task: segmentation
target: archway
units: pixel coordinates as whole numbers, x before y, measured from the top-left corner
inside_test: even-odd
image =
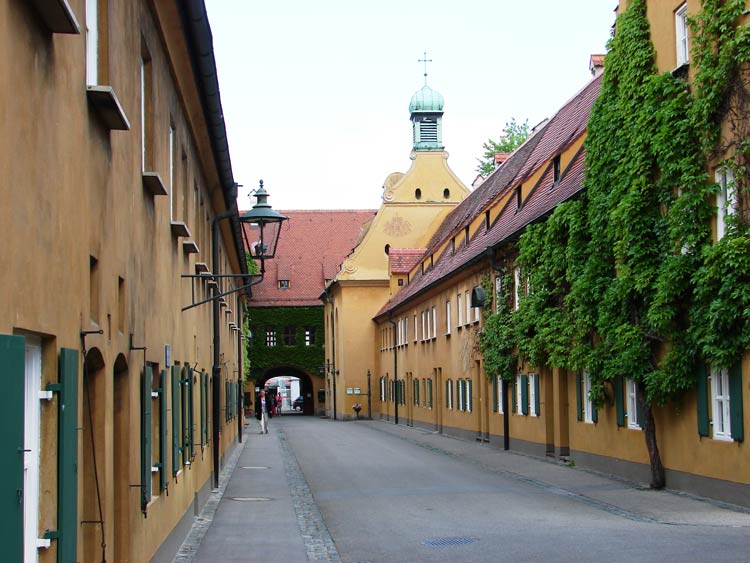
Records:
[[[315,389],[313,379],[309,374],[297,368],[282,366],[267,369],[262,376],[256,378],[254,383],[256,387],[264,387],[269,380],[275,378],[295,378],[299,380],[299,395],[303,400],[302,413],[306,415],[313,415],[319,410],[324,408],[325,404],[325,394],[322,387],[323,381],[319,382],[322,391],[322,402]],[[298,397],[290,397],[293,402]]]
[[[82,453],[82,468],[79,481],[82,499],[80,518],[80,544],[81,561],[100,561],[106,559],[105,549],[106,543],[104,521],[106,512],[105,501],[105,430],[106,396],[105,392],[106,384],[104,374],[105,363],[101,353],[96,347],[86,352],[83,374],[82,405],[82,433],[80,439],[80,449]]]
[[[114,501],[114,547],[115,561],[129,561],[129,540],[130,534],[129,507],[137,506],[137,501],[129,502],[131,491],[137,491],[128,485],[134,481],[131,477],[131,462],[134,458],[130,451],[130,397],[128,364],[123,354],[117,357],[113,370],[113,429]]]

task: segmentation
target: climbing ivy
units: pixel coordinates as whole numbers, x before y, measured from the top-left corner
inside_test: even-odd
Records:
[[[709,176],[710,166],[720,162],[734,172],[737,194],[747,191],[750,166],[750,91],[749,85],[750,31],[738,21],[744,9],[743,0],[703,0],[702,10],[689,21],[693,34],[691,57],[692,85],[685,80],[686,71],[657,74],[645,0],[633,0],[618,18],[615,37],[610,41],[600,95],[593,108],[587,130],[585,187],[577,199],[558,206],[545,221],[528,227],[518,242],[519,261],[530,288],[516,312],[504,310],[488,317],[480,345],[491,354],[509,354],[505,362],[494,357],[488,366],[506,371],[515,353],[533,365],[553,365],[572,370],[587,370],[592,382],[591,399],[601,407],[606,383],[621,375],[636,380],[645,409],[644,434],[651,461],[653,487],[664,486],[664,474],[658,451],[652,407],[670,402],[695,385],[699,362],[728,368],[750,347],[750,249],[746,205],[730,218],[727,234],[715,244],[711,238],[712,201],[719,188]]]
[[[483,276],[482,285],[487,296],[494,296],[494,300],[497,311],[493,313],[493,299],[487,299],[482,311],[483,319],[483,327],[479,337],[478,345],[484,361],[484,370],[487,377],[493,380],[497,375],[506,380],[511,381],[515,373],[517,363],[516,344],[511,314],[510,300],[511,279],[506,266],[498,275],[501,280],[497,293],[489,276]]]

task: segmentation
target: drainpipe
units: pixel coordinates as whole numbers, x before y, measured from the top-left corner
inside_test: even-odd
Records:
[[[504,435],[503,444],[503,449],[506,451],[510,449],[509,446],[510,437],[509,432],[509,422],[508,397],[508,383],[504,378],[501,382],[503,393],[502,391],[503,415],[503,431]],[[495,251],[490,247],[486,247],[485,252],[488,259],[491,269],[496,272],[501,271],[501,266],[495,259]]]
[[[398,419],[399,389],[399,383],[397,373],[398,373],[397,368],[398,364],[397,360],[397,356],[398,348],[394,344],[393,348],[394,352],[394,395],[395,399],[394,404],[394,422],[397,426],[399,421]],[[388,318],[388,322],[394,327],[394,337],[397,333],[397,323],[392,320],[392,312],[389,312]]]
[[[238,296],[237,301],[238,321],[240,324],[240,329],[237,333],[238,355],[238,395],[237,399],[238,425],[238,437],[239,443],[242,443],[242,431],[244,420],[243,398],[244,392],[243,356],[242,328],[244,325],[244,312],[240,298]]]

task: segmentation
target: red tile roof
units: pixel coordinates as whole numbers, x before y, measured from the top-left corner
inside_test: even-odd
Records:
[[[266,262],[266,273],[263,282],[252,288],[251,307],[298,306],[323,306],[319,298],[324,288],[325,281],[334,278],[342,262],[355,246],[365,225],[374,217],[376,210],[292,210],[279,212],[290,218],[282,226],[275,258]],[[289,289],[279,289],[279,280],[289,280]],[[248,227],[248,238],[251,242],[258,236]]]
[[[455,252],[447,245],[432,267],[422,273],[420,269],[415,269],[410,283],[397,293],[377,314],[376,318],[394,309],[465,267],[481,258],[488,248],[494,248],[517,235],[525,226],[537,220],[580,191],[583,185],[585,151],[581,149],[570,164],[562,171],[559,182],[555,185],[550,160],[570,145],[585,129],[591,108],[599,93],[601,77],[597,77],[561,108],[551,120],[512,154],[510,158],[450,214],[431,242],[425,254],[434,253],[440,245],[471,222],[494,199],[520,183],[543,165],[548,166],[541,179],[528,195],[521,208],[517,208],[515,198],[510,198],[489,230],[479,229],[466,246],[457,242]]]
[[[396,248],[391,248],[389,252],[389,261],[391,274],[406,274],[410,272],[412,268],[418,264],[426,249]]]

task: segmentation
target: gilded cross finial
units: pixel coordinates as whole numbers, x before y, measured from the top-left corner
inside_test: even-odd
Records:
[[[432,59],[427,59],[427,55],[425,51],[424,53],[424,57],[423,59],[419,59],[418,62],[423,63],[424,63],[424,69],[425,85],[427,81],[427,63],[429,62],[433,62]]]

